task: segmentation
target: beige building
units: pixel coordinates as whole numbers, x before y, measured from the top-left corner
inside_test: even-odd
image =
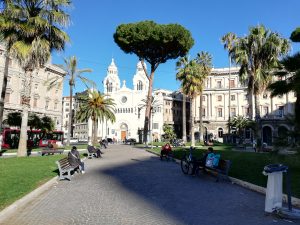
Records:
[[[59,67],[48,62],[45,67],[33,72],[33,77],[31,87],[31,91],[30,112],[36,113],[37,115],[44,116],[48,116],[52,118],[55,124],[57,130],[61,130],[62,126],[62,97],[63,85],[59,85],[62,83],[65,71]],[[9,71],[4,108],[4,120],[8,113],[15,111],[21,111],[22,107],[20,103],[21,101],[21,97],[23,93],[27,87],[26,83],[28,79],[27,80],[23,71],[15,60],[10,60],[9,65]],[[2,86],[4,72],[5,56],[5,51],[4,47],[0,45],[0,90]],[[46,81],[55,77],[56,83],[54,88],[47,90],[47,84],[45,84]]]
[[[246,86],[241,83],[238,76],[239,68],[236,67],[231,69],[231,76],[229,81],[229,69],[227,68],[213,69],[211,75],[209,75],[205,83],[205,88],[202,97],[203,105],[202,114],[204,126],[204,133],[212,135],[215,140],[223,141],[223,133],[227,133],[228,129],[227,125],[229,114],[233,117],[239,115],[249,117],[249,98]],[[284,121],[286,115],[294,113],[294,103],[296,99],[293,92],[285,95],[272,98],[270,97],[270,93],[266,92],[259,97],[260,107],[260,113],[262,120],[262,133],[263,141],[270,145],[272,144],[273,138],[277,136],[280,130],[291,129]],[[199,121],[200,105],[200,95],[195,100],[194,108],[195,116],[195,121]],[[231,88],[230,97],[229,94],[229,84]],[[229,97],[231,102],[229,108]],[[249,139],[251,135],[247,134]]]

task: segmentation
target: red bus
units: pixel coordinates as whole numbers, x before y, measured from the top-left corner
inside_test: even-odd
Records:
[[[63,138],[63,131],[54,131],[50,133],[46,133],[41,131],[42,130],[28,130],[27,133],[27,146],[30,147],[44,147],[48,145],[48,143],[52,143],[61,142],[62,144]],[[15,129],[5,128],[2,133],[2,148],[7,149],[11,149],[18,148],[19,141],[20,137],[20,131],[19,129]]]

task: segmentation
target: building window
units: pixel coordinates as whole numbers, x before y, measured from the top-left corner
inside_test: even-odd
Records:
[[[69,106],[69,103],[66,103],[66,106]]]
[[[153,129],[159,129],[159,124],[157,123],[153,123]]]
[[[218,114],[218,117],[222,117],[222,108],[218,108],[217,110]]]
[[[245,109],[245,114],[244,115],[248,117],[250,114],[250,109],[251,108],[247,107]]]
[[[69,112],[69,108],[65,108],[65,112]]]
[[[203,103],[204,102],[206,98],[203,94],[202,99]]]
[[[222,96],[220,95],[217,96],[217,101],[222,101]]]
[[[263,106],[263,111],[264,115],[268,115],[269,113],[269,109],[266,105],[264,108]]]
[[[108,83],[107,86],[107,92],[112,92],[113,88],[113,87],[112,83]]]
[[[235,95],[231,95],[231,101],[235,101]]]
[[[221,138],[223,137],[223,130],[224,129],[220,128],[218,130],[218,137]]]
[[[234,80],[230,80],[230,88],[234,88],[235,86],[235,80],[233,79]]]
[[[4,101],[5,103],[9,103],[10,99],[10,93],[6,93],[5,96],[5,100]]]
[[[263,99],[267,99],[268,97],[267,93],[264,93],[263,95]]]
[[[206,109],[204,108],[202,108],[202,117],[205,117],[206,115]]]
[[[38,84],[35,84],[35,90],[38,90]]]
[[[247,94],[245,95],[244,96],[244,100],[248,100],[248,94]]]
[[[33,103],[33,107],[37,108],[35,107],[37,107],[37,103],[38,99],[36,98],[35,97]]]
[[[284,115],[284,106],[279,106],[278,109],[278,115],[279,117],[283,117]]]
[[[236,116],[236,108],[231,108],[230,111],[230,113],[232,117]]]
[[[57,108],[58,104],[59,103],[55,102],[54,107],[55,111]]]
[[[222,81],[218,80],[217,83],[217,88],[222,88]]]
[[[142,81],[138,81],[137,86],[137,90],[143,90],[143,85]]]

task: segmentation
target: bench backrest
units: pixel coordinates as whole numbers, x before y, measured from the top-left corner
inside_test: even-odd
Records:
[[[57,161],[58,166],[62,168],[66,168],[66,167],[70,166],[70,164],[68,158],[67,157],[62,159],[61,159]]]

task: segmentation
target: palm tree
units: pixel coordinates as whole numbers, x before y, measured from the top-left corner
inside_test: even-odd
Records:
[[[237,131],[237,133],[240,139],[240,143],[242,143],[244,135],[243,135],[245,128],[254,128],[255,122],[248,118],[246,118],[242,116],[236,116],[232,118],[231,119],[228,123],[228,127],[235,127]]]
[[[9,48],[9,52],[19,63],[25,74],[26,80],[23,93],[22,94],[22,102],[23,111],[21,129],[20,140],[18,150],[18,156],[26,156],[26,147],[28,116],[28,112],[30,107],[32,75],[33,71],[43,67],[48,61],[52,50],[63,50],[66,42],[69,41],[68,35],[61,29],[67,25],[69,21],[69,16],[63,11],[70,5],[70,1],[62,0],[25,0],[21,1],[6,1],[4,12],[6,21],[5,26],[0,30],[5,30],[8,34],[10,31],[13,35],[14,41]]]
[[[91,118],[92,122],[92,135],[93,145],[97,144],[97,125],[98,121],[104,122],[102,121],[108,120],[112,122],[115,122],[115,116],[114,112],[115,110],[114,108],[115,104],[113,99],[109,98],[103,94],[96,90],[90,90],[85,94],[81,95],[78,100],[79,100],[80,107],[79,110],[76,115],[76,119],[81,122]]]
[[[68,123],[67,144],[68,147],[70,144],[70,138],[72,134],[73,116],[72,103],[73,105],[73,89],[75,86],[78,79],[85,85],[88,90],[89,86],[95,87],[96,85],[94,82],[83,76],[82,75],[83,73],[92,72],[92,70],[88,68],[84,69],[78,69],[77,67],[78,61],[75,55],[70,57],[65,59],[64,60],[65,65],[63,67],[66,72],[66,74],[68,81],[69,85],[70,101],[69,121]],[[55,77],[46,81],[46,85],[48,85],[48,89],[50,89],[56,86],[57,85],[62,85],[62,82],[57,84],[57,80]]]
[[[295,118],[296,126],[300,131],[300,52],[299,52],[294,55],[285,57],[281,62],[282,63],[282,67],[275,75],[282,77],[286,77],[286,79],[279,80],[269,85],[268,89],[271,91],[271,97],[286,94],[290,92],[294,92],[296,96],[295,109]]]
[[[190,99],[190,122],[191,126],[190,130],[192,146],[195,146],[194,129],[194,101],[196,96],[203,92],[203,86],[206,75],[207,76],[204,72],[204,66],[195,59],[193,60],[188,60],[188,56],[184,56],[187,57],[184,59],[180,58],[176,65],[178,71],[175,78],[181,81],[181,86],[183,93],[189,97]],[[205,53],[201,53],[198,55],[202,55]]]
[[[203,79],[202,85],[200,93],[200,102],[199,121],[199,125],[200,141],[203,141],[203,129],[202,131],[203,125],[203,120],[202,116],[203,108],[203,103],[202,94],[204,86],[204,81],[210,73],[212,68],[212,59],[211,55],[207,52],[201,52],[197,54],[196,61],[199,65],[200,66],[202,75],[201,74],[201,79]]]
[[[224,45],[224,49],[226,49],[228,50],[229,68],[229,76],[228,80],[229,84],[228,91],[229,96],[228,101],[228,121],[230,121],[231,117],[230,113],[231,107],[231,87],[230,83],[231,77],[231,59],[232,51],[235,43],[237,39],[237,38],[236,34],[230,32],[226,34],[221,38],[221,40]],[[228,128],[228,132],[230,135],[230,125]]]
[[[250,118],[255,118],[258,125],[260,121],[259,96],[267,87],[271,80],[271,70],[278,65],[278,59],[289,51],[289,42],[277,33],[273,32],[261,25],[258,26],[250,28],[249,33],[246,37],[238,37],[232,50],[232,58],[240,67],[239,76],[240,74],[240,80],[248,85],[250,112]],[[256,138],[258,138],[260,133],[259,129],[256,129]]]
[[[77,58],[74,56],[73,56],[66,59],[64,60],[65,64],[65,68],[64,68],[67,73],[69,86],[70,90],[70,103],[69,120],[68,127],[67,142],[67,146],[71,145],[70,144],[70,141],[72,126],[73,111],[72,110],[73,87],[75,87],[76,81],[78,79],[80,79],[88,88],[88,84],[90,84],[94,87],[96,86],[93,81],[90,80],[81,75],[87,72],[92,72],[92,70],[90,69],[78,69],[77,66]]]
[[[186,130],[186,96],[183,92],[182,88],[181,90],[183,98],[182,107],[182,139],[186,144],[187,139]],[[187,66],[189,62],[189,59],[186,55],[185,57],[181,57],[176,64],[176,70],[178,70],[178,73],[186,74],[186,66]]]

